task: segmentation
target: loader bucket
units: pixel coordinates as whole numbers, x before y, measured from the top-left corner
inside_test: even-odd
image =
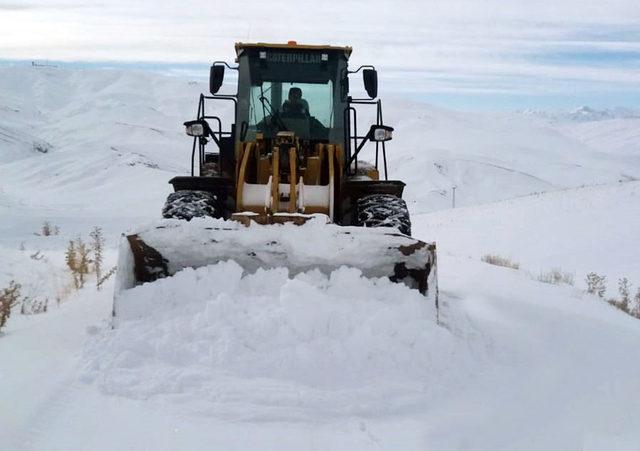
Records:
[[[329,224],[320,218],[314,218],[300,226],[292,223],[268,225],[252,223],[246,226],[239,222],[199,218],[188,221],[167,219],[128,235],[124,235],[121,241],[116,282],[116,298],[120,291],[132,288],[137,285],[170,276],[187,267],[195,268],[233,259],[248,273],[252,273],[261,268],[287,267],[292,275],[314,269],[328,273],[342,266],[348,266],[360,269],[365,277],[387,277],[393,281],[404,283],[426,295],[437,291],[435,244],[425,242],[403,235],[391,228],[376,228],[348,227]]]

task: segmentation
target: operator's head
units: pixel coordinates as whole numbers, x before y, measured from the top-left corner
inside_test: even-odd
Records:
[[[289,101],[293,104],[297,104],[301,102],[302,96],[302,92],[300,88],[296,87],[292,87],[289,91],[288,97]]]

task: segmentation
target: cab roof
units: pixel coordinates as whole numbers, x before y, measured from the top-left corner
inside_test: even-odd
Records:
[[[348,59],[352,51],[352,47],[348,46],[313,45],[298,44],[296,41],[290,41],[284,44],[262,43],[246,43],[236,42],[235,47],[237,56],[241,55],[243,49],[280,49],[322,51],[343,51],[345,55]]]

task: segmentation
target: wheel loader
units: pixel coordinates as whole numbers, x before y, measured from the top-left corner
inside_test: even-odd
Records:
[[[185,122],[186,134],[192,137],[191,173],[170,179],[174,189],[163,208],[163,221],[123,237],[120,250],[117,291],[169,276],[186,267],[197,267],[233,259],[247,271],[284,266],[294,273],[317,268],[327,273],[343,265],[358,267],[366,277],[387,277],[425,293],[437,294],[435,245],[412,238],[409,214],[402,196],[405,183],[388,178],[386,146],[393,135],[393,128],[383,124],[382,105],[378,98],[377,72],[373,66],[362,66],[352,71],[347,64],[353,48],[323,45],[300,45],[292,41],[285,44],[239,43],[235,45],[236,65],[216,61],[211,67],[209,81],[210,95],[200,94],[196,119]],[[358,112],[368,108],[373,124],[358,128]],[[361,98],[353,97],[349,86],[360,80]],[[233,108],[233,123],[225,123],[220,112]],[[235,72],[232,83],[224,83],[225,74]],[[234,85],[231,93],[220,93],[222,86]]]

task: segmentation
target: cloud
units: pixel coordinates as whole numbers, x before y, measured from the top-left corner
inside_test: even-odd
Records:
[[[43,3],[11,10],[0,5],[0,53],[8,58],[40,58],[69,60],[156,61],[183,63],[205,63],[218,59],[234,60],[233,43],[240,40],[285,42],[291,39],[310,43],[349,44],[354,46],[353,64],[374,63],[381,71],[381,80],[400,81],[404,78],[423,93],[460,90],[518,94],[526,91],[561,93],[570,81],[573,90],[606,92],[639,89],[638,56],[640,52],[640,11],[635,0],[547,0],[534,2],[522,0],[397,1],[325,0],[216,2],[199,0],[171,1],[136,1],[110,0],[98,5],[76,1],[67,3],[65,8],[45,8]]]
[[[11,2],[6,2],[0,1],[0,10],[13,11],[44,9],[54,10],[67,9],[73,9],[86,8],[88,5],[81,3],[67,3],[59,2],[61,3],[51,2],[23,2],[19,3]],[[95,2],[93,5],[96,6]]]
[[[32,6],[27,4],[10,3],[0,2],[0,10],[14,11],[17,10],[23,10],[32,8]]]

